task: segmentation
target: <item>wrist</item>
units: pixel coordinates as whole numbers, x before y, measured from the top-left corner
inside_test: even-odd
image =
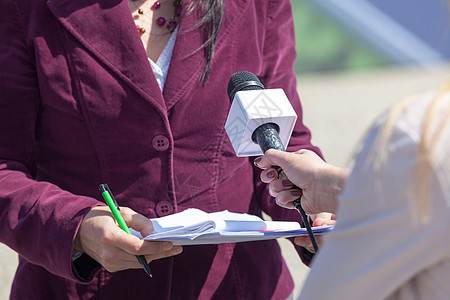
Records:
[[[321,212],[329,212],[335,214],[337,210],[338,206],[338,197],[342,192],[345,186],[346,180],[350,171],[349,169],[337,167],[329,164],[327,164],[327,167],[323,169],[319,176],[322,180],[321,181],[323,184],[321,188],[317,188],[320,195],[318,195],[316,199],[321,199],[319,200]]]
[[[78,231],[75,238],[73,246],[73,250],[79,252],[83,252],[80,236],[79,237],[80,233],[80,230],[78,230]]]
[[[338,206],[338,198],[339,196],[343,191],[344,190],[347,178],[350,172],[350,170],[346,168],[343,168],[332,166],[332,174],[330,182],[331,191],[332,191],[333,204],[334,204],[332,213],[336,213]]]
[[[340,195],[343,190],[344,189],[347,178],[350,172],[350,170],[346,168],[342,168],[334,166],[330,166],[330,184],[333,188],[334,195],[336,198]]]

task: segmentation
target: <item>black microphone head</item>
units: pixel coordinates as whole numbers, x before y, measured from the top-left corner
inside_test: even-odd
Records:
[[[228,84],[227,91],[228,96],[231,103],[233,100],[235,95],[238,91],[253,90],[257,90],[264,89],[264,85],[260,81],[257,76],[250,72],[246,71],[238,72],[232,75]]]

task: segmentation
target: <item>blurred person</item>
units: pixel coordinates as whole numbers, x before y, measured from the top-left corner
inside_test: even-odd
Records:
[[[320,155],[320,150],[311,144],[309,131],[301,122],[302,111],[296,89],[297,83],[293,68],[295,53],[293,17],[289,0],[253,0],[247,1],[213,0],[184,1],[60,0],[0,0],[0,241],[19,253],[20,258],[11,293],[11,299],[85,299],[89,298],[132,299],[286,299],[292,294],[294,284],[276,241],[194,246],[180,248],[169,243],[145,242],[126,234],[116,225],[97,188],[100,183],[107,183],[113,192],[128,225],[146,235],[154,230],[148,218],[160,217],[192,207],[209,212],[224,210],[261,216],[264,211],[275,220],[301,221],[297,212],[285,210],[273,204],[266,185],[259,181],[259,170],[253,164],[253,158],[237,158],[223,128],[230,105],[226,91],[226,84],[233,73],[247,70],[257,75],[266,87],[283,88],[300,118],[293,132],[288,150],[309,149]],[[145,255],[154,274],[151,280],[136,261],[135,254]],[[295,247],[307,265],[313,255],[301,247]]]
[[[304,284],[300,299],[450,299],[450,285],[446,282],[450,275],[450,240],[446,238],[450,230],[450,84],[441,89],[409,98],[393,109],[390,114],[377,122],[370,130],[357,156],[350,175],[349,170],[332,166],[310,151],[302,150],[295,153],[288,153],[272,150],[267,151],[263,157],[256,160],[258,166],[265,169],[261,175],[262,180],[270,183],[271,194],[277,197],[277,203],[286,208],[293,208],[291,202],[298,197],[299,191],[291,188],[293,183],[303,190],[302,205],[307,213],[326,211],[336,213],[337,222],[334,231],[324,237],[324,244],[312,264],[312,268]],[[283,175],[278,179],[272,165],[277,165],[283,168]],[[297,244],[310,247],[310,241],[305,238],[296,238]]]

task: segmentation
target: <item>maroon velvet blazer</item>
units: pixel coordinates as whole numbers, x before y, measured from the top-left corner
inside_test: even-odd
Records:
[[[267,88],[283,88],[299,116],[288,150],[307,148],[320,153],[310,142],[310,133],[302,123],[302,115],[293,68],[295,53],[293,19],[289,0],[224,0],[225,11],[208,83],[202,87],[196,82],[204,63],[203,51],[196,51],[202,42],[195,13],[183,19],[180,25],[164,91],[159,90],[126,0],[0,0],[0,241],[19,253],[20,261],[11,293],[12,299],[168,299],[171,293],[178,299],[284,299],[292,293],[293,283],[276,241],[184,247],[182,255],[150,263],[154,276],[151,280],[142,269],[110,273],[100,267],[86,283],[73,274],[71,257],[74,238],[84,215],[94,206],[104,205],[97,185],[108,182],[120,206],[127,206],[150,218],[161,216],[193,207],[209,212],[224,210],[260,215],[264,211],[275,220],[300,220],[297,211],[278,208],[259,179],[259,172],[252,164],[253,159],[236,157],[224,128],[230,104],[226,91],[228,80],[234,72],[245,70],[255,73]]]

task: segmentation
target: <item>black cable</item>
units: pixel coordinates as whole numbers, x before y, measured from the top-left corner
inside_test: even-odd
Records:
[[[302,195],[292,203],[299,212],[303,221],[305,227],[306,227],[308,235],[312,243],[315,252],[317,253],[319,249],[314,235],[310,224],[307,216],[301,205],[301,199]],[[271,166],[277,171],[279,179],[279,177],[282,171],[283,171],[281,167],[277,166]],[[298,187],[294,186],[294,188],[300,189]]]
[[[307,230],[308,234],[309,237],[311,241],[315,252],[317,253],[319,249],[314,235],[307,216],[305,212],[301,206],[300,199],[301,201],[301,196],[300,198],[294,201],[293,202],[293,203],[295,207],[299,212],[302,218],[304,224]]]

